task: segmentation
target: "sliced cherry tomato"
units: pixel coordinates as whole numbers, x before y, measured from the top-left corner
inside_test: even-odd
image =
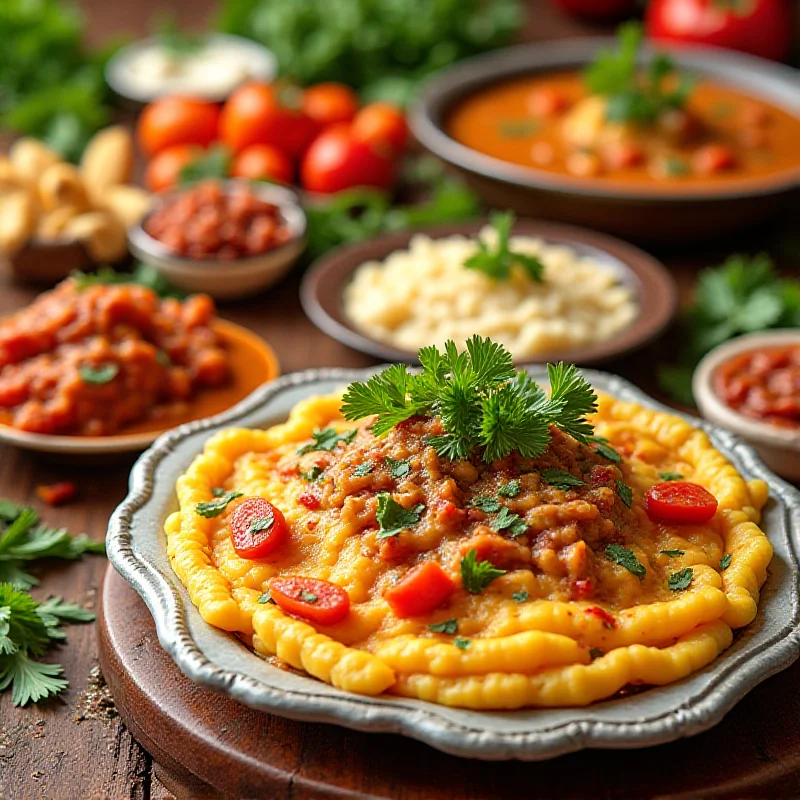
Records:
[[[197,145],[175,145],[159,152],[148,163],[145,172],[145,184],[150,191],[157,192],[172,188],[178,183],[182,169],[202,156],[203,150]]]
[[[309,87],[303,92],[302,110],[322,128],[338,123],[351,121],[358,111],[359,101],[357,94],[348,86],[336,83],[328,82]]]
[[[235,550],[240,557],[248,559],[264,558],[286,541],[288,537],[288,528],[282,512],[264,498],[251,497],[244,500],[235,510],[231,524],[231,536]]]
[[[265,144],[256,144],[244,148],[234,159],[231,170],[231,176],[253,180],[266,179],[288,184],[292,181],[294,169],[291,159],[284,153],[274,146]]]
[[[291,615],[319,625],[334,625],[343,620],[349,614],[350,602],[348,594],[341,588],[335,584],[325,580],[299,576],[282,578],[273,578],[269,585],[271,597],[282,610]]]
[[[399,108],[387,103],[374,103],[364,107],[355,117],[352,127],[353,137],[358,141],[371,145],[377,152],[390,154],[396,156],[400,155],[404,150],[408,136],[408,128],[403,111]]]
[[[433,611],[448,599],[454,589],[454,583],[437,561],[425,561],[412,569],[383,594],[396,616],[401,618],[425,615]]]
[[[77,487],[73,481],[63,481],[57,483],[45,485],[40,485],[36,487],[36,492],[40,499],[47,504],[53,506],[57,506],[65,503],[73,499],[77,494]]]
[[[690,482],[672,481],[653,485],[645,494],[645,508],[649,517],[655,521],[671,523],[702,524],[709,521],[716,513],[718,502],[714,496],[703,487]]]
[[[217,139],[220,114],[219,108],[216,104],[198,99],[173,96],[157,100],[146,107],[140,116],[137,125],[137,139],[144,154],[150,156],[176,145],[197,145],[205,147]]]

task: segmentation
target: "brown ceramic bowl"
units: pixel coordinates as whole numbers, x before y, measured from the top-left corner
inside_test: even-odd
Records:
[[[583,179],[515,165],[480,153],[455,141],[445,131],[445,122],[451,110],[461,100],[487,85],[526,75],[581,69],[591,62],[599,50],[613,46],[615,40],[608,38],[586,38],[512,47],[460,62],[434,75],[425,85],[410,115],[411,128],[422,146],[459,169],[488,205],[512,208],[521,215],[564,221],[601,230],[639,241],[668,242],[721,236],[759,223],[787,205],[800,186],[800,162],[792,169],[771,178],[733,180],[702,190],[677,187],[668,191]],[[702,77],[708,77],[763,98],[795,114],[800,114],[800,72],[757,58],[715,48],[695,47],[670,50],[680,70]],[[645,49],[643,58],[653,55]]]
[[[566,225],[530,220],[517,220],[513,234],[543,238],[548,244],[568,245],[582,256],[590,256],[601,262],[632,290],[639,306],[640,313],[632,324],[614,337],[589,346],[545,353],[538,356],[519,360],[519,364],[565,361],[584,365],[600,363],[636,350],[656,338],[672,320],[677,310],[677,290],[674,280],[663,265],[639,249],[606,235]],[[405,231],[391,234],[359,244],[339,249],[316,262],[305,276],[300,291],[303,308],[314,324],[324,332],[352,348],[389,362],[417,363],[417,354],[374,339],[357,329],[345,316],[342,300],[344,290],[356,269],[366,261],[384,259],[394,251],[407,247],[412,237],[421,231]],[[423,232],[434,238],[456,235],[474,236],[486,224],[484,220],[432,228]]]

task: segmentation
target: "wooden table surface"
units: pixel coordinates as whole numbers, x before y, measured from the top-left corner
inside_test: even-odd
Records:
[[[25,800],[29,798],[139,798],[143,800],[172,797],[153,775],[152,760],[118,721],[97,669],[96,634],[93,626],[72,626],[67,644],[49,656],[63,664],[71,687],[59,700],[37,707],[13,709],[8,691],[0,695],[0,800]],[[125,494],[130,462],[93,468],[50,463],[4,446],[0,451],[0,496],[34,505],[47,521],[102,539],[105,534],[109,515]],[[244,303],[221,305],[221,315],[253,329],[268,340],[279,355],[283,372],[321,366],[364,366],[374,362],[322,335],[304,316],[298,304],[298,275],[292,276],[275,289]],[[91,43],[98,44],[115,33],[140,34],[147,30],[147,22],[155,8],[170,6],[179,21],[197,27],[213,6],[212,0],[140,0],[136,3],[83,0]],[[54,592],[93,608],[106,563],[101,557],[89,557],[80,562],[48,565],[36,571],[42,582],[35,594],[41,597]],[[736,247],[748,250],[766,250],[777,257],[775,229],[737,243],[729,242],[688,252],[656,253],[675,271],[684,301],[689,295],[698,266],[714,264]],[[526,37],[536,40],[598,31],[565,18],[543,2],[531,3]],[[649,389],[653,387],[653,365],[661,354],[675,350],[676,337],[667,337],[648,351],[606,367]],[[67,478],[75,479],[81,492],[79,500],[57,511],[45,508],[35,499],[35,485]],[[7,314],[31,301],[36,292],[13,285],[7,275],[0,275],[0,314]]]

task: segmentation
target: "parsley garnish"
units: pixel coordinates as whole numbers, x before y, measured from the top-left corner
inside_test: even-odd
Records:
[[[495,513],[499,511],[501,507],[497,499],[493,497],[481,495],[482,496],[476,496],[471,502],[471,506],[479,509],[487,513]]]
[[[205,502],[201,502],[196,505],[196,513],[206,518],[212,518],[221,514],[227,507],[230,502],[235,499],[242,496],[242,493],[237,491],[230,491],[218,496],[216,500]]]
[[[605,548],[605,553],[607,557],[641,579],[646,576],[646,569],[638,560],[633,551],[620,545],[610,544]]]
[[[501,507],[499,514],[495,517],[492,528],[497,531],[508,530],[510,534],[514,538],[523,534],[527,531],[528,526],[520,515],[510,512],[508,508]]]
[[[336,445],[340,442],[347,444],[351,443],[357,434],[357,428],[341,434],[337,433],[333,428],[326,428],[326,429],[314,431],[312,434],[314,441],[299,448],[296,452],[301,455],[315,451],[331,451],[335,449]]]
[[[631,508],[633,500],[633,492],[632,488],[619,479],[616,482],[617,493],[624,504],[629,508]]]
[[[318,597],[315,593],[304,590],[300,590],[298,594],[298,598],[305,602],[310,604],[314,604],[318,601]]]
[[[102,385],[110,382],[116,377],[119,371],[119,366],[115,363],[107,363],[96,368],[86,365],[80,366],[78,371],[81,378],[84,383],[96,385]]]
[[[573,487],[584,486],[585,482],[569,473],[558,469],[552,468],[543,470],[541,473],[542,478],[549,484],[563,490],[567,490]]]
[[[680,473],[667,471],[659,473],[659,477],[664,481],[669,482],[682,480],[684,476]]]
[[[441,421],[446,433],[430,437],[429,443],[441,457],[451,459],[467,458],[480,447],[485,463],[504,457],[517,450],[525,458],[535,458],[545,451],[551,440],[551,424],[585,444],[593,430],[585,416],[596,410],[596,394],[574,365],[548,364],[550,397],[524,372],[515,373],[511,354],[501,345],[475,335],[466,342],[466,352],[459,353],[453,340],[446,342],[444,354],[435,347],[422,348],[418,355],[424,371],[412,376],[405,365],[396,364],[363,383],[353,383],[347,388],[341,411],[349,421],[377,414],[372,430],[380,437],[397,424],[415,415],[437,416]]]
[[[728,553],[723,556],[720,561],[719,564],[721,571],[725,571],[730,565],[732,560],[732,554]]]
[[[670,549],[666,550],[661,550],[660,553],[669,557],[679,557],[685,555],[685,551],[678,549]]]
[[[495,579],[505,574],[505,570],[495,568],[490,561],[476,561],[477,552],[472,548],[462,559],[460,563],[461,578],[465,589],[472,594],[479,594]]]
[[[453,644],[457,647],[462,650],[466,650],[469,646],[471,644],[471,640],[461,637],[457,637],[453,640]]]
[[[320,482],[325,474],[323,469],[315,464],[308,472],[299,471],[300,477],[309,482]]]
[[[394,500],[388,492],[380,492],[377,497],[378,504],[376,516],[380,529],[377,538],[382,539],[398,535],[402,531],[410,528],[418,523],[422,512],[425,506],[422,502],[410,509],[406,509]]]
[[[260,604],[266,604],[268,603],[275,604],[275,602],[271,596],[271,592],[269,590],[264,593],[260,595],[257,601]]]
[[[685,104],[692,87],[692,81],[683,77],[674,88],[669,88],[669,81],[675,73],[674,63],[668,55],[661,53],[655,55],[642,75],[637,65],[637,55],[643,37],[642,26],[638,23],[633,22],[620,26],[617,48],[613,50],[602,50],[584,74],[584,80],[590,92],[607,98],[606,117],[610,122],[652,123],[664,112],[672,108],[680,108]]]
[[[390,476],[394,479],[399,479],[408,475],[410,471],[410,459],[394,459],[386,456],[385,461],[389,468]]]
[[[268,530],[274,523],[274,517],[271,513],[270,516],[253,519],[250,523],[249,532],[252,534]]]
[[[371,461],[367,461],[360,464],[353,470],[353,475],[357,477],[364,477],[370,474],[374,469],[374,465]]]
[[[603,656],[604,652],[597,648],[591,648],[589,651],[589,655],[592,660],[594,660]]]
[[[211,492],[214,497],[220,497],[224,495],[226,491],[224,488],[220,487],[215,487],[211,489]]]
[[[428,625],[428,629],[433,632],[442,633],[450,635],[457,633],[458,627],[458,623],[457,619],[449,619],[439,623]]]
[[[609,440],[603,437],[594,435],[588,437],[589,442],[593,443],[595,451],[605,458],[615,463],[621,463],[621,456],[610,445]]]
[[[517,497],[521,491],[521,484],[519,480],[511,480],[498,489],[497,494],[502,497],[513,498]]]
[[[477,238],[478,251],[464,262],[464,267],[482,272],[495,281],[509,281],[513,265],[519,265],[532,282],[543,283],[544,265],[537,256],[510,251],[509,240],[515,220],[514,213],[510,212],[493,212],[490,216],[490,224],[495,230],[498,237],[493,251],[482,238]]]
[[[678,591],[687,589],[691,583],[693,578],[693,569],[690,567],[686,567],[671,574],[668,578],[668,588],[673,591]]]
[[[519,591],[512,594],[512,599],[518,603],[526,602],[529,598],[529,593],[524,589]]]

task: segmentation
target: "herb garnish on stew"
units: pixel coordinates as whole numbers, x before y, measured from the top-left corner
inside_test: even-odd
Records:
[[[686,567],[672,574],[668,578],[668,586],[671,591],[679,591],[687,589],[691,583],[693,578],[693,571],[691,567]]]
[[[203,517],[210,518],[220,515],[227,507],[232,500],[242,496],[242,493],[237,491],[230,491],[218,496],[214,501],[202,502],[198,503],[196,507],[196,513]]]
[[[473,594],[479,594],[495,579],[507,573],[505,570],[495,568],[490,561],[477,561],[477,555],[475,550],[471,549],[462,559],[460,563],[460,570],[464,589]]]
[[[410,509],[406,509],[394,500],[388,492],[380,492],[377,497],[377,507],[376,518],[380,527],[377,539],[389,538],[397,535],[402,531],[410,528],[417,524],[425,507],[423,503],[419,503]]]
[[[606,546],[605,553],[607,557],[641,579],[645,577],[646,573],[646,568],[638,560],[633,551],[620,545],[610,544]]]
[[[428,625],[428,629],[433,632],[443,633],[450,635],[456,634],[458,630],[458,623],[457,619],[449,619],[439,623]]]
[[[336,432],[333,428],[326,428],[326,429],[314,431],[312,435],[314,442],[303,446],[296,451],[301,455],[315,451],[331,451],[335,449],[336,445],[340,442],[347,444],[351,443],[357,434],[356,429],[340,434]]]
[[[585,482],[569,473],[559,469],[551,468],[542,471],[541,476],[547,483],[555,487],[563,490],[567,490],[573,487],[585,486]]]

